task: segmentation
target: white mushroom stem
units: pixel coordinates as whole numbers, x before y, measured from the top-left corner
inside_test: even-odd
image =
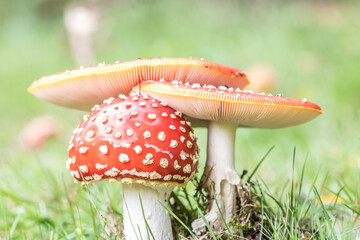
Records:
[[[125,239],[127,240],[154,239],[153,238],[149,230],[150,229],[155,239],[173,240],[173,237],[169,212],[160,204],[160,202],[167,206],[169,197],[173,188],[172,186],[153,186],[133,183],[131,184],[123,184],[123,204],[124,226],[124,231]],[[145,218],[149,227],[145,225]],[[142,206],[141,204],[139,195],[141,196]]]
[[[210,210],[205,216],[205,217],[214,231],[221,231],[225,226],[214,198],[216,197],[220,210],[227,224],[235,211],[236,191],[235,186],[240,183],[240,178],[234,167],[234,147],[237,125],[237,124],[226,122],[210,121],[208,127],[207,162],[201,182],[208,187],[212,185],[214,186],[215,197],[212,193],[210,193],[213,199],[210,203]],[[202,219],[197,219],[192,224],[193,231],[196,233],[200,233],[205,230],[206,226]]]

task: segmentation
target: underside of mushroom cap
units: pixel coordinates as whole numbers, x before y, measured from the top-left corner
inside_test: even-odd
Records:
[[[168,105],[190,117],[206,120],[232,122],[244,127],[269,128],[279,128],[297,125],[310,121],[322,113],[321,108],[317,105],[304,99],[286,98],[286,97],[252,93],[251,91],[242,91],[239,89],[228,88],[223,86],[217,87],[210,85],[201,86],[200,84],[184,84],[178,81],[168,82],[161,82],[147,81],[141,83],[141,91],[146,93],[155,98],[168,103]],[[140,90],[138,86],[132,90],[136,92]]]
[[[158,81],[163,78],[167,81],[178,80],[192,84],[196,82],[204,84],[211,84],[215,86],[225,85],[236,88],[244,88],[249,82],[244,72],[236,68],[215,63],[201,59],[178,57],[171,57],[167,58],[141,59],[123,62],[118,62],[111,64],[99,64],[98,66],[82,68],[46,76],[34,82],[27,90],[39,98],[54,104],[81,110],[90,110],[95,104],[99,104],[105,99],[111,97],[115,97],[119,94],[128,94],[132,88],[142,81],[147,80],[153,80]]]

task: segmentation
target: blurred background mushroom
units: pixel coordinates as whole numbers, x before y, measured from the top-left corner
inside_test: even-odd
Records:
[[[28,123],[26,125],[21,131],[19,135],[19,142],[21,146],[25,149],[36,150],[45,144],[48,139],[55,136],[59,133],[61,129],[61,125],[57,118],[53,116],[44,115],[44,116],[35,117]]]
[[[271,65],[267,64],[259,64],[261,63],[253,65],[245,71],[250,80],[249,86],[248,84],[245,89],[251,90],[257,93],[259,93],[263,92],[268,93],[272,92],[273,89],[276,84],[276,74],[274,69]]]
[[[71,49],[76,62],[80,66],[88,66],[96,64],[96,57],[94,49],[92,36],[96,31],[98,27],[98,23],[99,19],[98,12],[96,5],[84,4],[74,4],[74,3],[67,6],[64,11],[64,23],[65,27],[68,37]]]

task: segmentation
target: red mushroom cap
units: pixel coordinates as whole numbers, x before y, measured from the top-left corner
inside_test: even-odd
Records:
[[[165,79],[166,81],[179,80],[190,83],[211,84],[215,86],[225,85],[235,88],[244,88],[249,82],[245,73],[237,68],[215,63],[201,59],[178,57],[166,57],[164,58],[140,59],[110,64],[99,64],[98,66],[82,68],[46,76],[32,83],[32,85],[27,90],[41,99],[55,104],[71,108],[88,111],[93,106],[110,97],[115,97],[119,94],[128,94],[134,86],[145,80],[156,80]],[[81,91],[77,90],[81,87]]]
[[[198,165],[198,148],[194,134],[189,122],[184,119],[180,113],[169,107],[164,103],[145,95],[133,95],[128,97],[121,95],[117,99],[109,98],[100,106],[95,106],[92,111],[75,130],[69,148],[69,158],[66,165],[74,178],[78,181],[83,181],[82,176],[86,182],[102,180],[129,182],[150,183],[154,184],[161,183],[180,185],[186,184],[188,180],[194,176]]]
[[[280,96],[266,95],[263,93],[253,93],[251,91],[229,88],[224,86],[216,87],[211,85],[201,86],[197,84],[190,85],[175,81],[171,83],[167,82],[162,82],[146,81],[141,84],[141,90],[153,97],[162,101],[166,101],[170,106],[180,111],[189,117],[206,120],[232,122],[244,127],[271,128],[280,128],[298,125],[310,121],[320,115],[322,112],[321,108],[316,104],[303,99],[288,98]],[[139,90],[139,85],[132,90],[135,92]]]

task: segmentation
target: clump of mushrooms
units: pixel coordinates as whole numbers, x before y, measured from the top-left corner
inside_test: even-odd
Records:
[[[145,219],[155,239],[173,239],[170,217],[167,211],[160,203],[167,205],[168,197],[175,186],[185,186],[188,181],[194,177],[198,164],[198,148],[195,136],[189,122],[183,118],[181,113],[169,107],[165,103],[144,95],[134,94],[128,97],[122,95],[118,98],[105,100],[101,106],[95,106],[92,111],[76,129],[69,147],[69,158],[67,162],[67,166],[75,180],[90,182],[102,180],[115,181],[121,181],[123,185],[124,232],[126,239],[150,238],[149,231],[145,223]],[[139,195],[143,201],[140,205]]]
[[[240,184],[240,178],[234,167],[234,151],[235,135],[237,127],[277,128],[287,127],[301,124],[310,121],[322,113],[321,108],[317,105],[304,99],[303,100],[269,95],[252,93],[251,91],[242,91],[239,89],[228,88],[224,86],[216,87],[211,85],[201,86],[198,84],[184,84],[178,81],[174,81],[171,83],[162,81],[158,82],[148,81],[141,84],[142,91],[159,100],[165,101],[172,107],[192,118],[198,118],[204,120],[208,120],[208,136],[207,161],[202,180],[208,186],[214,183],[215,194],[221,211],[226,223],[230,220],[235,211],[236,185]],[[225,226],[217,207],[214,200],[210,205],[210,210],[205,217],[215,231],[221,231]],[[201,218],[192,223],[194,232],[200,232],[206,229],[205,223]],[[138,87],[134,87],[133,91],[138,91]]]

